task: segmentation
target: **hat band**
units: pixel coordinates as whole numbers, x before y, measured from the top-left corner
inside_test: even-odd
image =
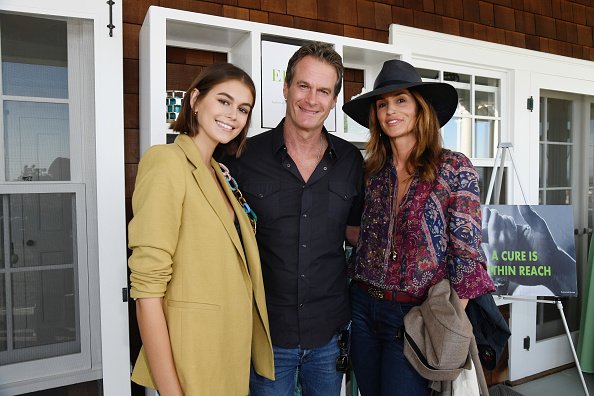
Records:
[[[418,83],[423,81],[417,81],[397,80],[385,80],[387,81],[383,81],[375,86],[374,85],[374,90],[382,88],[387,86],[394,85],[414,84]]]

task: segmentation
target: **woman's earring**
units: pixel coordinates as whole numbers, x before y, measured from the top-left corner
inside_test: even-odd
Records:
[[[197,111],[194,111],[193,114],[194,117],[198,116],[197,115]]]

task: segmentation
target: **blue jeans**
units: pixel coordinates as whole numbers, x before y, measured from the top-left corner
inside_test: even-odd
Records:
[[[337,336],[334,336],[327,344],[318,348],[310,349],[293,348],[289,349],[273,346],[275,370],[275,382],[259,375],[252,370],[250,376],[250,396],[294,396],[298,379],[301,386],[303,396],[329,396],[340,395],[343,374],[336,371],[336,360],[339,355],[339,350],[337,342]]]
[[[428,381],[419,375],[404,356],[403,349],[403,340],[398,335],[398,330],[403,324],[404,315],[416,304],[407,304],[375,299],[355,285],[351,285],[352,326],[351,357],[356,379],[362,396],[422,396],[429,395]]]

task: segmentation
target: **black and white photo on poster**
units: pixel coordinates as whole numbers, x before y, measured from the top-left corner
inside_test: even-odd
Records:
[[[482,209],[482,250],[486,258],[488,271],[497,288],[495,294],[502,295],[535,296],[552,296],[565,297],[577,295],[575,250],[573,226],[573,212],[570,205],[485,205]]]

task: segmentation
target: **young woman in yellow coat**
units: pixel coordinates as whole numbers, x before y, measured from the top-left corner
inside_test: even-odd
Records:
[[[143,345],[131,379],[142,385],[158,389],[161,396],[247,395],[250,369],[252,364],[255,371],[269,378],[274,379],[273,358],[258,251],[252,223],[233,192],[219,165],[212,157],[215,150],[225,150],[230,154],[240,153],[246,138],[252,108],[255,101],[255,87],[250,77],[242,70],[230,64],[219,64],[205,69],[192,84],[185,96],[180,115],[172,128],[181,133],[173,144],[150,147],[140,162],[133,199],[134,217],[129,225],[129,246],[133,252],[129,260],[131,289],[131,296],[136,299],[137,318]]]

